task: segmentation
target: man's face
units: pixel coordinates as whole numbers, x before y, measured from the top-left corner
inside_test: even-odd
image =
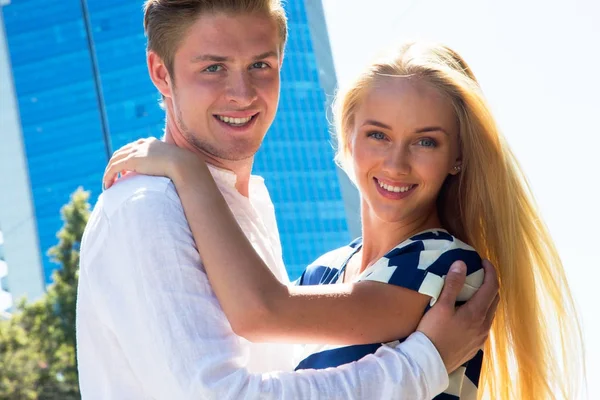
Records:
[[[279,98],[281,60],[280,39],[276,24],[269,16],[250,14],[232,14],[218,13],[201,16],[188,30],[175,55],[171,90],[167,97],[178,130],[189,144],[208,155],[222,160],[235,161],[250,159],[257,151],[275,116]]]

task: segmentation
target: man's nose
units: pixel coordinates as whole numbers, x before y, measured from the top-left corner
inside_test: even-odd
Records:
[[[257,99],[257,92],[250,76],[245,73],[234,73],[236,74],[231,74],[226,95],[228,101],[237,105],[242,108],[249,106]]]

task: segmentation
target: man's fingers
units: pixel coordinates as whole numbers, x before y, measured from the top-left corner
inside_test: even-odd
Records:
[[[449,271],[446,277],[442,291],[438,299],[438,303],[442,303],[454,307],[457,297],[464,285],[466,278],[466,264],[462,261],[455,261],[451,266]]]
[[[463,307],[469,308],[471,312],[477,315],[486,315],[489,309],[498,293],[499,285],[497,274],[495,269],[489,260],[483,260],[484,276],[484,280],[481,286],[467,303]]]
[[[493,322],[495,315],[500,299],[499,295],[496,295],[491,305],[487,311],[487,314],[485,320],[485,327],[489,329],[491,326]]]

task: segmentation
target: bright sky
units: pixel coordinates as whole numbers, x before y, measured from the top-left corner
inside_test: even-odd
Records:
[[[600,206],[597,174],[600,160],[600,69],[600,3],[596,0],[506,0],[502,1],[480,0],[323,0],[339,82],[343,84],[350,78],[378,51],[407,39],[426,39],[446,43],[463,55],[478,77],[502,129],[528,176],[543,216],[559,248],[582,317],[586,341],[589,399],[600,399],[600,314],[596,284],[600,283],[600,256],[595,254],[600,243],[596,231],[600,223]]]

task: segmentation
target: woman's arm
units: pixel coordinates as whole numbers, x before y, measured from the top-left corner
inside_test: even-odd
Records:
[[[153,175],[166,175],[173,180],[182,203],[189,224],[211,284],[234,331],[239,335],[256,342],[275,342],[358,344],[386,342],[405,337],[415,330],[430,297],[408,289],[378,282],[313,286],[287,286],[279,282],[254,249],[239,226],[214,181],[204,161],[191,153],[171,148],[166,151],[162,142],[153,142],[149,145],[160,148],[140,149],[134,145],[116,153],[106,172],[106,186],[110,186],[114,174],[119,171],[130,170]],[[163,159],[170,159],[167,167]]]

